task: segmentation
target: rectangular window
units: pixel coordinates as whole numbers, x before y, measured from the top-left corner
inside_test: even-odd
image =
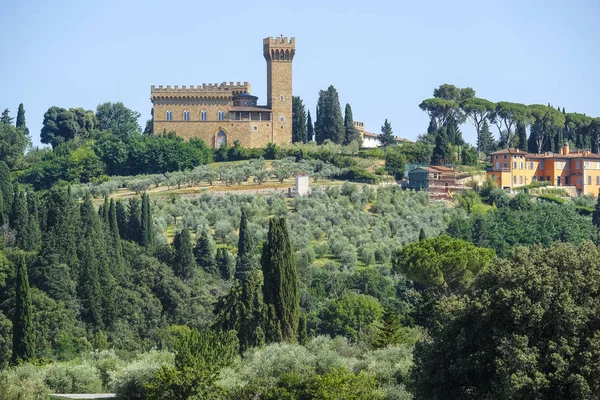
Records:
[[[535,176],[533,176],[532,179],[533,182],[536,182],[537,181],[537,177]]]
[[[539,169],[541,170],[545,170],[544,169],[545,164],[544,161],[540,161],[539,165]]]
[[[600,176],[596,176],[596,185],[600,185]]]
[[[519,183],[522,184],[523,184],[523,176],[519,176]]]
[[[578,178],[577,181],[578,184],[581,184],[581,178]]]
[[[530,169],[533,170],[534,168],[534,163],[532,162],[530,162]]]
[[[496,161],[495,166],[496,169],[499,169],[500,167],[500,162],[498,161]]]
[[[521,170],[524,169],[524,165],[522,161],[520,164],[520,168]]]
[[[517,181],[517,176],[513,176],[513,181],[516,185]]]
[[[547,175],[546,180],[550,182],[551,180],[549,175],[548,177]]]
[[[588,176],[588,185],[591,185],[592,183],[592,177],[590,176]]]
[[[575,168],[578,169],[580,168],[580,161],[576,161],[576,165]]]
[[[513,169],[517,169],[517,163],[515,160],[513,163]]]
[[[503,168],[506,168],[504,169],[508,168],[508,165],[505,161],[503,164]]]
[[[542,176],[540,176],[539,180],[542,181],[544,181],[544,177]]]
[[[504,157],[502,158],[507,159],[507,155],[506,154],[502,156]]]

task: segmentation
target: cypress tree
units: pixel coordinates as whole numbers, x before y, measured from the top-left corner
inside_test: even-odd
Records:
[[[247,210],[243,209],[241,215],[238,244],[238,250],[236,262],[235,275],[238,279],[242,278],[250,271],[254,268],[255,261],[253,251],[254,246],[253,239],[247,225],[248,223]]]
[[[229,252],[223,247],[217,248],[216,258],[215,256],[217,269],[222,279],[226,280],[230,280],[233,276],[232,271],[232,267],[233,261]]]
[[[5,215],[4,200],[1,187],[0,188],[0,229],[2,226],[3,228],[6,222],[7,224],[7,216]]]
[[[450,118],[446,126],[446,132],[449,143],[454,146],[460,146],[464,145],[464,141],[462,137],[462,133],[455,118]]]
[[[528,151],[528,143],[527,138],[526,125],[520,122],[518,124],[517,122],[516,130],[518,142],[518,147],[519,149],[524,151]]]
[[[295,142],[306,143],[307,134],[306,121],[307,117],[305,108],[303,102],[301,98],[297,96],[293,96],[292,99],[292,142],[297,143]]]
[[[197,265],[199,266],[207,272],[213,274],[217,274],[216,261],[216,245],[210,233],[207,228],[204,228],[200,234],[194,249],[194,253]]]
[[[314,135],[314,128],[311,115],[310,112],[310,110],[308,110],[307,115],[307,142],[309,142],[315,140]]]
[[[195,274],[195,263],[191,239],[191,235],[186,226],[181,231],[176,234],[173,243],[175,251],[174,266],[173,266],[175,275],[182,279],[184,281],[191,279]]]
[[[27,271],[24,255],[20,254],[18,260],[17,272],[15,281],[16,287],[16,295],[15,308],[13,322],[13,339],[12,360],[14,364],[30,361],[35,358],[35,334],[33,324],[33,317],[32,304]]]
[[[381,128],[381,133],[379,136],[379,140],[382,146],[388,146],[396,143],[395,137],[393,134],[393,132],[391,124],[386,118],[384,124]]]
[[[10,215],[12,202],[13,200],[14,191],[10,175],[10,170],[7,165],[4,161],[0,161],[0,191],[3,197],[4,210],[7,218]]]
[[[361,144],[361,137],[360,133],[354,124],[353,118],[352,111],[350,104],[346,104],[345,109],[344,117],[345,137],[345,144],[349,144],[355,141],[359,143],[359,147]]]
[[[342,144],[345,138],[345,134],[344,121],[342,116],[338,92],[332,85],[325,91],[320,91],[317,106],[317,119],[315,123],[315,131],[317,143],[320,144],[326,140],[330,140],[335,143]]]
[[[14,194],[13,206],[10,221],[10,227],[16,231],[16,244],[20,249],[25,249],[27,241],[28,218],[26,198],[25,197],[25,193],[18,186]]]
[[[121,239],[119,231],[115,202],[111,198],[109,205],[108,219],[109,233],[109,248],[110,250],[109,255],[114,259],[114,268],[113,273],[115,277],[120,276],[123,270],[123,256]]]
[[[263,248],[261,260],[264,281],[263,290],[264,303],[274,307],[277,319],[280,324],[283,340],[293,342],[297,340],[298,319],[300,314],[299,297],[299,280],[294,259],[294,255],[289,237],[285,218],[274,218],[270,221],[267,241]]]
[[[68,191],[61,187],[55,186],[48,191],[44,196],[45,210],[45,230],[42,235],[42,252],[46,252],[46,254],[56,254],[58,257],[57,262],[61,264],[66,264],[73,270],[72,277],[77,278],[79,273],[75,270],[78,266],[77,247],[77,237],[78,233],[76,230],[79,225],[79,208],[75,200],[69,195]]]
[[[453,156],[451,147],[446,134],[446,128],[442,126],[438,131],[432,156],[432,164],[438,165],[452,161]]]
[[[140,225],[141,231],[141,245],[146,247],[154,245],[154,238],[153,221],[149,199],[149,195],[145,193],[142,194],[141,217],[141,221]]]
[[[99,215],[105,225],[105,226],[109,226],[109,218],[110,206],[108,196],[105,195],[103,204],[99,207]]]
[[[19,104],[16,120],[16,128],[20,128],[25,135],[29,135],[29,130],[26,125],[25,116],[25,112],[24,107],[22,102],[21,104]]]
[[[437,135],[438,129],[438,127],[435,119],[433,118],[431,118],[428,126],[427,133],[428,135],[432,136]]]
[[[495,140],[488,123],[487,120],[484,120],[479,137],[480,142],[479,147],[480,151],[487,155],[495,150],[496,146],[495,145]]]
[[[103,329],[105,324],[111,324],[116,313],[115,304],[115,282],[109,267],[109,262],[106,252],[106,241],[103,228],[89,196],[87,196],[81,206],[81,220],[78,253],[80,262],[79,287],[79,296],[82,302],[84,320],[98,329]]]
[[[219,298],[214,310],[216,317],[214,328],[221,330],[233,330],[237,332],[241,353],[249,348],[262,345],[265,341],[265,331],[263,327],[263,321],[265,317],[265,311],[261,293],[262,283],[260,273],[254,266],[253,247],[253,241],[247,226],[247,211],[243,208],[240,224],[240,230],[236,265],[235,280],[229,293]]]
[[[41,244],[41,235],[37,196],[35,192],[29,192],[27,195],[27,211],[28,215],[27,219],[26,234],[23,239],[23,249],[27,251],[35,251],[39,249]]]
[[[12,121],[15,119],[11,117],[10,116],[10,110],[5,108],[0,117],[0,123],[7,124],[12,124]]]
[[[422,241],[426,239],[427,238],[426,234],[423,227],[422,229],[421,227],[419,234],[419,241]]]
[[[307,317],[306,315],[303,311],[300,315],[299,319],[298,328],[298,343],[302,345],[304,345],[308,342],[307,325]]]
[[[142,243],[141,220],[141,216],[140,203],[139,199],[135,198],[130,198],[128,202],[129,207],[128,212],[128,239],[137,243],[140,244]]]
[[[118,229],[122,239],[126,240],[130,240],[128,233],[128,224],[129,218],[127,209],[122,201],[117,201],[115,205],[116,210],[116,214]]]

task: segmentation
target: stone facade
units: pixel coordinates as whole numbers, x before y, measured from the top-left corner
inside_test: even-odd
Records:
[[[277,37],[263,39],[263,54],[267,64],[267,105],[258,105],[258,98],[251,95],[251,87],[247,82],[241,83],[204,84],[190,87],[151,86],[152,111],[155,134],[172,131],[185,139],[199,138],[205,141],[208,146],[219,147],[224,144],[231,145],[237,140],[244,147],[265,147],[269,142],[280,145],[292,143],[292,63],[295,52],[295,38]]]

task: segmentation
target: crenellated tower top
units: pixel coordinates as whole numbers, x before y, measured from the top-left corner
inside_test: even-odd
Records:
[[[291,62],[295,54],[295,37],[290,38],[281,36],[274,38],[270,37],[263,39],[263,55],[267,61],[284,61]]]

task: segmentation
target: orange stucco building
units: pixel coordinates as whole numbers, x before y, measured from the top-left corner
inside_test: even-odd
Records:
[[[597,196],[600,188],[600,155],[586,151],[570,152],[569,145],[565,144],[561,149],[560,153],[531,154],[517,149],[505,149],[491,153],[492,168],[486,173],[500,187],[509,189],[530,184],[534,182],[551,182],[551,186],[571,186],[576,188],[579,195],[590,195]]]

